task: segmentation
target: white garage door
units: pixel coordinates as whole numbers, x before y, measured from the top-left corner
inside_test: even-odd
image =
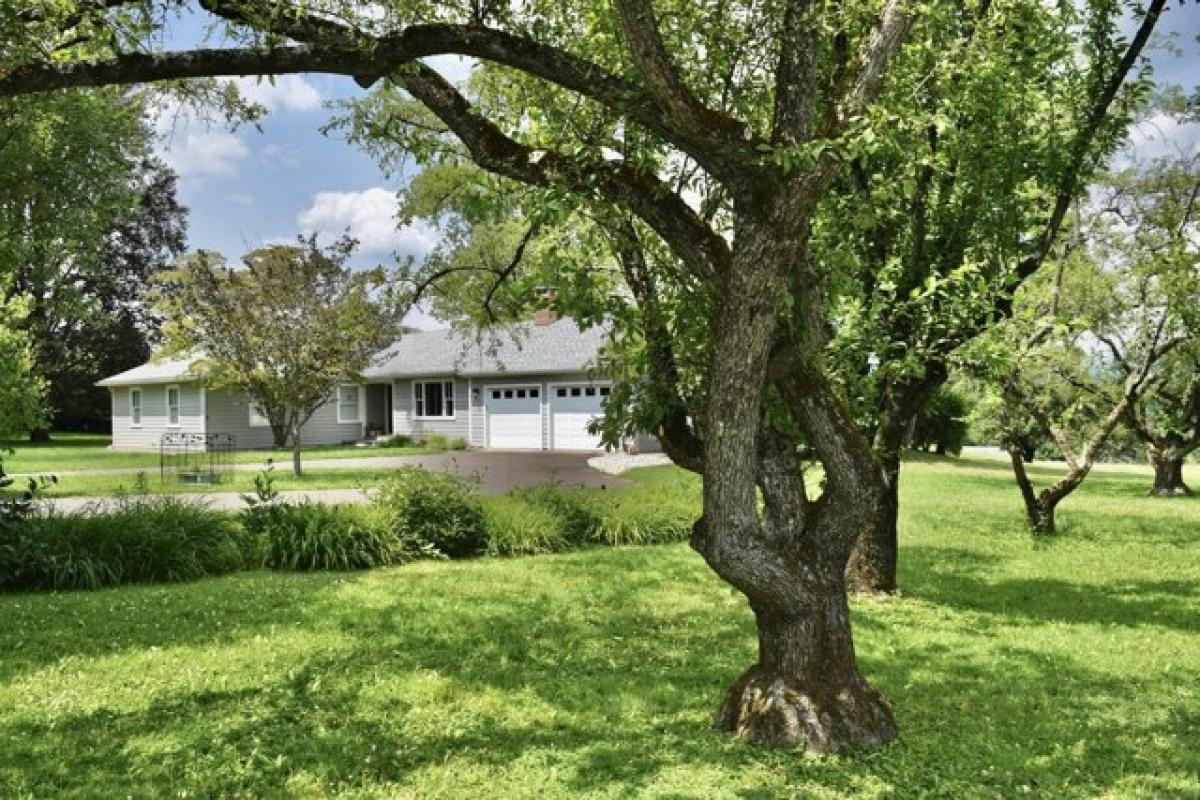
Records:
[[[542,422],[540,389],[535,386],[512,387],[487,387],[485,401],[487,420],[488,447],[498,449],[542,449]]]
[[[553,449],[574,450],[593,450],[602,448],[600,436],[588,432],[589,423],[602,416],[601,402],[610,394],[610,387],[584,384],[550,386],[551,433]]]

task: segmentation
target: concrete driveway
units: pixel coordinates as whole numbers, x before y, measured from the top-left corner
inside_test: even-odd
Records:
[[[305,467],[312,469],[374,469],[381,471],[408,466],[418,466],[431,470],[455,473],[470,480],[477,480],[479,493],[501,494],[518,487],[552,483],[567,487],[607,488],[629,484],[629,480],[593,470],[587,462],[596,453],[473,451],[459,451],[419,456],[350,458],[307,461]],[[290,502],[308,500],[327,503],[360,503],[369,500],[370,490],[342,489],[283,491],[281,497]],[[181,498],[205,503],[215,508],[233,510],[245,507],[238,492],[192,492],[175,495]],[[91,497],[51,498],[53,507],[68,513],[85,507],[101,509],[112,499]],[[80,471],[73,474],[126,474],[125,470]],[[257,471],[262,465],[235,465],[236,471]],[[285,474],[291,468],[288,462],[279,462],[275,469]]]

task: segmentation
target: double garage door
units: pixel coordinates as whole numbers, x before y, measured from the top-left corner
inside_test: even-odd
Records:
[[[485,390],[485,408],[487,419],[487,447],[495,449],[542,449],[544,445],[543,431],[546,427],[545,443],[554,450],[592,450],[601,448],[600,437],[587,432],[588,424],[602,415],[602,403],[611,391],[608,386],[583,383],[551,384],[545,385],[488,386]]]

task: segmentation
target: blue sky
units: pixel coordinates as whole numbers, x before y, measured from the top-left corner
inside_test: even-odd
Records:
[[[328,102],[362,93],[350,79],[320,75],[287,76],[271,83],[247,79],[240,81],[244,94],[271,110],[258,129],[246,125],[234,131],[180,114],[161,114],[158,125],[163,134],[161,153],[180,175],[180,197],[189,208],[189,247],[219,250],[231,258],[269,242],[293,239],[297,234],[314,232],[333,237],[347,229],[361,241],[358,262],[392,264],[393,254],[421,256],[436,243],[435,232],[423,226],[398,228],[394,220],[397,192],[406,176],[385,176],[372,160],[334,134],[326,137],[319,129],[330,117]],[[1163,81],[1183,84],[1191,92],[1200,81],[1200,8],[1193,4],[1178,6],[1172,3],[1159,30],[1169,35],[1179,53],[1160,47],[1154,54],[1156,76]],[[1152,125],[1138,133],[1146,147],[1191,146],[1200,139],[1196,130]],[[195,17],[184,19],[169,43],[171,48],[196,44],[204,34]],[[459,59],[437,59],[437,66],[450,78],[463,78],[469,68]],[[417,313],[409,321],[420,327],[434,327],[436,321]]]

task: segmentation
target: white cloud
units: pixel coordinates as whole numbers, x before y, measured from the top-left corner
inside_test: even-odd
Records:
[[[246,77],[238,78],[233,81],[241,94],[246,100],[262,105],[270,112],[281,110],[303,112],[316,110],[321,105],[322,97],[317,88],[300,75],[286,75],[275,78],[273,82],[265,78]]]
[[[260,154],[263,162],[269,166],[289,168],[299,166],[299,151],[295,148],[273,143],[269,143],[261,149]]]
[[[161,155],[181,177],[233,177],[237,175],[242,161],[249,155],[250,150],[240,138],[228,132],[214,131],[210,132],[188,132],[180,136],[172,136],[167,141]]]
[[[421,222],[401,227],[397,221],[399,202],[394,193],[381,187],[375,187],[359,192],[320,192],[315,195],[309,208],[298,215],[297,221],[304,234],[317,233],[321,239],[328,241],[347,231],[360,242],[360,251],[364,253],[384,253],[395,252],[401,255],[424,256],[435,246],[436,235],[431,228]]]
[[[157,152],[182,178],[233,177],[237,175],[241,164],[250,154],[250,149],[240,137],[231,132],[200,118],[189,108],[179,106],[175,101],[166,101],[151,111],[152,121],[159,138]]]
[[[1166,114],[1159,114],[1131,126],[1129,132],[1129,144],[1137,161],[1146,161],[1168,156],[1190,156],[1200,151],[1200,123],[1181,123]]]

